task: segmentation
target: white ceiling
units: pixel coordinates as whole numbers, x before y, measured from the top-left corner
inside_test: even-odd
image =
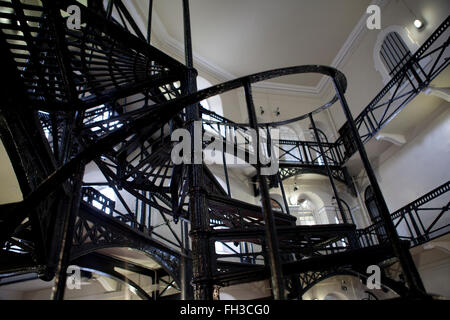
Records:
[[[236,77],[271,69],[304,64],[319,64],[330,65],[362,16],[370,2],[369,0],[341,0],[337,1],[321,0],[191,0],[190,4],[193,45],[194,52],[215,66]],[[154,0],[154,9],[168,33],[174,40],[183,43],[183,29],[182,0]],[[315,87],[320,79],[320,76],[305,75],[280,78],[276,80],[282,83]],[[141,15],[147,16],[148,0],[134,0]]]

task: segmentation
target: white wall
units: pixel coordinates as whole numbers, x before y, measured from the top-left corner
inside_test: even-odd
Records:
[[[8,155],[1,140],[0,141],[0,182],[1,180],[0,189],[0,204],[15,202],[21,201],[23,198],[22,193],[10,160]]]
[[[444,103],[437,114],[431,119],[425,121],[425,125],[421,132],[414,136],[412,136],[410,141],[402,147],[391,147],[396,151],[376,168],[376,173],[381,187],[390,211],[394,211],[419,197],[438,186],[449,180],[450,176],[449,166],[450,162],[450,108],[449,110],[450,103]]]
[[[423,29],[417,30],[412,24],[415,18],[402,1],[386,1],[387,4],[381,9],[381,30],[367,30],[338,68],[344,73],[348,81],[348,89],[346,95],[346,99],[355,118],[369,103],[384,86],[382,75],[375,69],[374,56],[374,48],[379,34],[385,29],[395,25],[402,27],[410,37],[404,41],[411,41],[419,47],[445,19],[450,11],[450,2],[445,0],[422,1],[412,0],[407,0],[406,3],[409,8],[424,20],[426,24]],[[345,117],[340,108],[333,107],[332,112],[333,118],[338,128],[342,126],[345,121]]]

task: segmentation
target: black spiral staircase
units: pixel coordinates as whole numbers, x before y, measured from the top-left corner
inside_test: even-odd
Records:
[[[367,266],[381,263],[394,257],[411,269],[408,248],[448,231],[448,225],[435,230],[436,222],[404,239],[397,238],[384,220],[364,230],[357,230],[349,218],[350,213],[340,210],[344,223],[331,225],[297,226],[286,205],[284,211],[270,207],[268,188],[282,186],[283,180],[301,173],[319,173],[347,185],[350,191],[354,188],[345,167],[346,160],[369,139],[448,65],[448,18],[353,123],[351,116],[337,142],[280,140],[276,147],[281,159],[278,174],[261,176],[261,163],[254,163],[255,196],[261,196],[261,207],[232,198],[225,164],[226,189],[206,165],[173,164],[171,133],[180,128],[190,129],[194,120],[202,121],[203,130],[233,146],[232,155],[238,155],[237,137],[250,129],[267,130],[287,123],[257,124],[251,94],[251,83],[285,75],[301,73],[318,73],[331,77],[336,87],[336,97],[312,113],[291,121],[310,120],[317,135],[313,115],[340,101],[345,108],[346,79],[338,70],[323,66],[300,66],[264,72],[237,79],[199,91],[194,88],[195,70],[176,61],[150,44],[151,24],[145,37],[121,1],[110,1],[106,8],[98,1],[87,1],[87,7],[76,1],[54,0],[30,1],[0,0],[1,51],[3,78],[8,80],[0,89],[3,98],[0,107],[0,134],[18,179],[24,201],[0,205],[0,276],[5,284],[10,277],[33,272],[46,281],[56,278],[54,299],[63,299],[67,266],[73,264],[111,274],[122,281],[125,277],[112,270],[125,262],[94,252],[102,248],[127,247],[141,250],[160,264],[160,275],[169,277],[169,284],[179,289],[183,298],[212,299],[220,287],[271,278],[273,297],[297,299],[316,282],[335,274],[355,274],[364,277]],[[199,102],[207,98],[240,87],[246,92],[250,124],[239,124],[200,107]],[[424,290],[413,271],[406,284],[383,273],[383,283],[402,296]],[[67,7],[74,4],[80,7],[82,24],[78,31],[66,28]],[[409,78],[408,73],[425,56],[434,58],[432,66]],[[99,181],[82,182],[86,165],[93,166],[102,177]],[[112,188],[118,200],[113,201],[99,191],[102,186]],[[389,218],[413,222],[407,209]],[[227,246],[231,253],[217,254],[215,243]],[[153,273],[129,263],[135,272],[153,277]],[[448,183],[432,194],[436,197],[448,192]],[[404,85],[407,76],[411,90],[395,90],[396,86]],[[142,298],[151,298],[147,293],[131,282]],[[184,1],[185,22],[188,27],[188,4]],[[153,225],[154,215],[158,215],[162,225]],[[245,151],[243,159],[247,162],[252,152]],[[358,138],[352,133],[351,122],[358,133]],[[191,37],[186,27],[188,49]],[[448,203],[439,218],[448,211]],[[163,226],[167,234],[158,232]],[[381,228],[386,236],[379,237]]]

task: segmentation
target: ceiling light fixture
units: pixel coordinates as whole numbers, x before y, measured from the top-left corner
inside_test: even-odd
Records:
[[[403,5],[405,6],[414,18],[414,20],[413,25],[419,30],[423,28],[424,24],[425,21],[422,20],[418,18],[418,15],[406,4],[404,0],[402,0]]]
[[[423,26],[423,22],[421,20],[417,19],[415,20],[414,21],[414,25],[417,29],[421,29]]]

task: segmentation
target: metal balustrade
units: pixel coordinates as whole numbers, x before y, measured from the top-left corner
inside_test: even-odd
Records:
[[[355,119],[355,123],[358,129],[361,139],[365,143],[373,137],[409,103],[439,75],[450,64],[450,17],[447,17],[442,23],[412,56],[405,56],[406,62],[400,61],[399,66],[393,69],[399,70],[393,74],[392,78],[386,85],[361,112]],[[351,134],[348,129],[348,123],[345,123],[340,130],[340,136],[336,143],[345,147],[345,159],[349,158],[355,153],[356,149]]]
[[[450,197],[450,182],[446,182],[421,197],[392,213],[391,217],[396,227],[400,238],[409,241],[413,247],[425,243],[450,232],[450,219],[449,215]],[[362,230],[357,230],[357,235],[361,246],[371,246],[376,244],[383,243],[387,241],[386,233],[382,222],[378,222]]]
[[[259,125],[261,143],[264,154],[266,154],[269,148],[276,156],[281,166],[320,166],[324,166],[324,162],[320,152],[319,143],[316,141],[308,141],[290,140],[279,137],[269,139],[267,133],[272,129],[277,129],[276,125]],[[225,145],[233,145],[227,149],[224,145],[224,151],[231,150],[232,154],[238,156],[246,151],[251,154],[255,153],[254,147],[251,143],[250,125],[239,124],[206,109],[202,109],[203,116],[202,121],[206,132],[217,138],[222,139]],[[321,141],[320,143],[324,149],[324,153],[330,166],[340,167],[344,161],[343,150],[338,144]],[[268,147],[268,141],[272,142],[272,146]],[[246,155],[248,162],[249,155]]]

